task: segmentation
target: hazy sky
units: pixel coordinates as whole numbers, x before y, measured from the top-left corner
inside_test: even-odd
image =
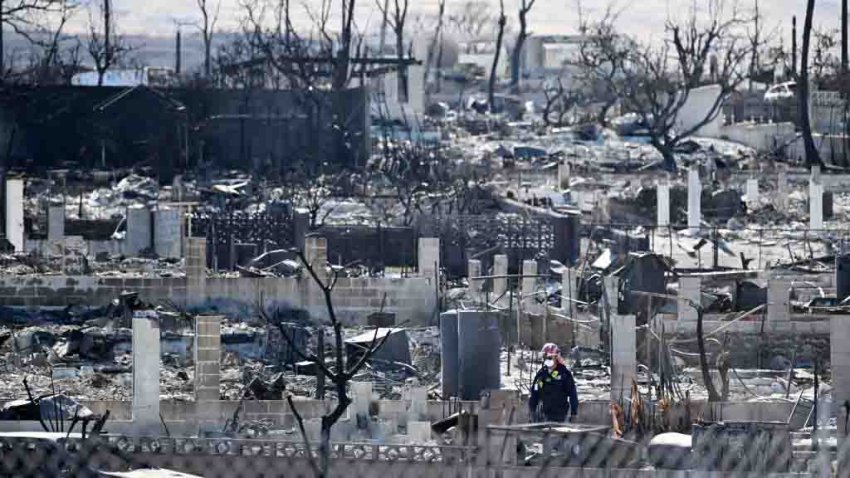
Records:
[[[113,4],[119,13],[119,29],[125,33],[163,35],[173,35],[175,19],[184,20],[197,18],[196,0],[113,0]],[[666,17],[686,12],[692,5],[705,5],[710,0],[617,0],[618,5],[623,7],[619,23],[621,30],[640,36],[651,36],[660,32]],[[574,31],[577,21],[576,0],[537,0],[530,21],[533,31],[545,33],[558,33]],[[775,26],[781,24],[786,36],[790,35],[790,19],[795,13],[798,17],[798,24],[802,26],[806,0],[760,0],[760,7],[770,25]],[[816,24],[825,27],[839,27],[840,0],[819,0],[817,6]],[[381,17],[374,0],[358,0],[358,22],[361,28],[377,29]],[[219,24],[220,28],[233,29],[238,26],[239,10],[239,0],[218,0],[222,3]],[[435,15],[437,0],[411,0],[411,16],[422,15]],[[294,8],[298,13],[302,24],[309,24],[309,17],[303,13],[303,4],[318,5],[321,0],[291,0]],[[609,3],[604,0],[583,0],[584,11],[600,11]],[[516,23],[516,8],[520,0],[505,0],[510,22]],[[448,0],[447,13],[458,10],[468,0]],[[84,28],[88,16],[84,14],[75,22],[74,29]],[[755,0],[738,0],[739,6],[750,9]],[[499,0],[483,0],[497,9]],[[333,0],[335,14],[338,9],[339,0]]]

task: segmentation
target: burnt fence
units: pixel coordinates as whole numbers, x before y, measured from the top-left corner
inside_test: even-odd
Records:
[[[425,216],[414,227],[385,227],[362,225],[340,225],[324,226],[311,233],[327,238],[328,258],[333,264],[360,265],[372,272],[380,271],[387,267],[416,269],[418,260],[418,237],[439,237],[441,242],[441,264],[450,278],[465,277],[469,259],[481,259],[488,267],[495,254],[506,254],[509,258],[509,267],[513,270],[520,268],[523,260],[558,261],[569,265],[578,259],[580,226],[578,216],[546,215],[497,214],[490,215]],[[191,216],[192,235],[207,237],[207,265],[216,270],[233,270],[265,252],[282,249],[303,248],[305,235],[311,234],[308,218],[301,214],[285,212],[224,212],[220,213],[196,213]]]
[[[420,237],[439,237],[441,241],[441,264],[450,278],[465,277],[467,273],[468,261],[472,259],[480,259],[486,270],[491,265],[493,255],[504,254],[508,256],[509,269],[516,271],[521,269],[522,260],[536,260],[541,263],[555,260],[571,266],[578,258],[579,250],[580,219],[576,216],[570,216],[542,214],[538,215],[498,214],[494,215],[473,215],[425,218],[420,223],[419,229]]]

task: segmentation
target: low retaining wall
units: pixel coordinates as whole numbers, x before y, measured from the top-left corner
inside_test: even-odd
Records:
[[[327,311],[322,294],[309,278],[209,278],[200,282],[191,282],[184,278],[105,278],[86,276],[0,276],[0,306],[23,307],[62,307],[79,304],[96,307],[106,305],[124,291],[137,291],[143,301],[156,302],[167,299],[186,307],[202,307],[219,301],[232,301],[251,306],[263,303],[267,306],[273,306],[307,310],[313,318],[327,318]],[[434,288],[429,279],[415,277],[411,278],[340,278],[333,291],[334,306],[340,319],[348,323],[364,323],[368,314],[382,310],[397,314],[397,321],[414,325],[429,324],[438,306]]]

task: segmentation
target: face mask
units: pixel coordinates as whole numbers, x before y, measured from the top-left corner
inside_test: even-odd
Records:
[[[552,359],[548,359],[544,361],[544,365],[548,368],[550,368],[550,369],[554,367],[555,361]]]

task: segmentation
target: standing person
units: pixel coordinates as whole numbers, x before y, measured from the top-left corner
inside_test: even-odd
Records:
[[[568,410],[569,410],[571,422],[575,419],[578,409],[578,402],[577,391],[573,376],[564,363],[557,345],[548,342],[542,349],[544,360],[543,366],[536,375],[532,384],[529,402],[530,414],[532,421],[537,422],[543,421],[548,422],[566,422]]]

